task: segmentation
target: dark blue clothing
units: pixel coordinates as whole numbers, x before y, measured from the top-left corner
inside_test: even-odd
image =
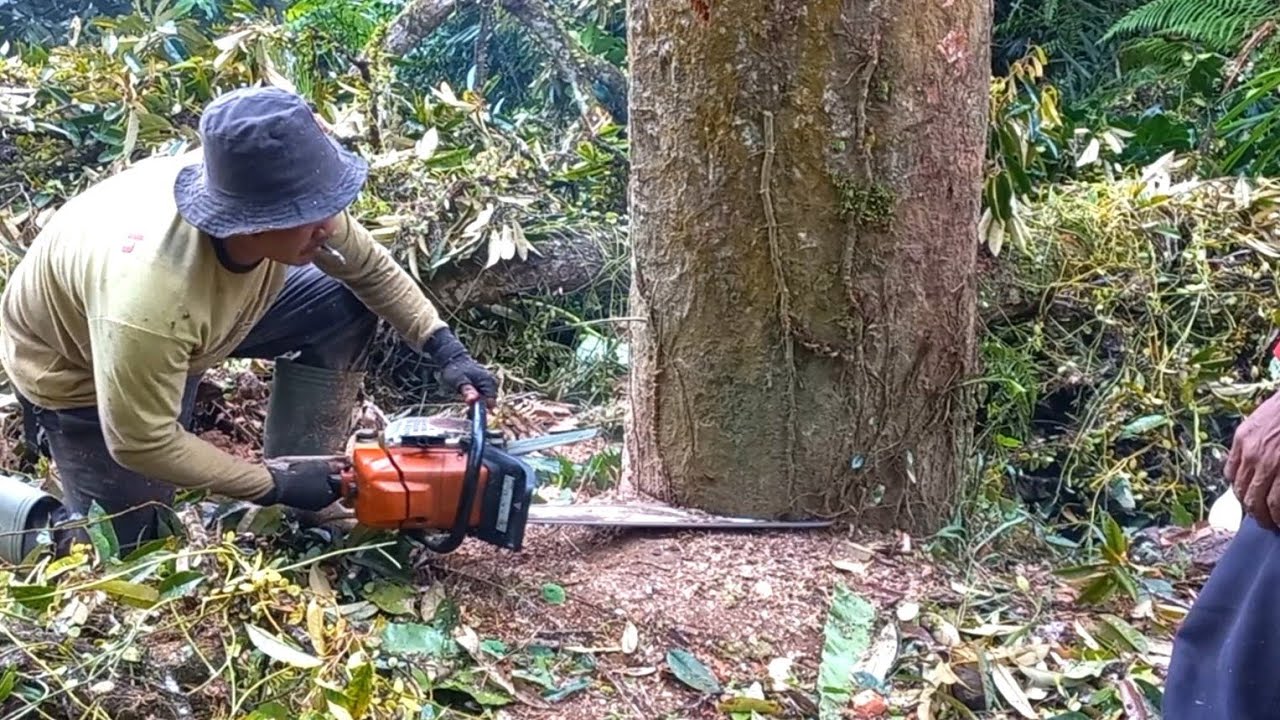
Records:
[[[1163,720],[1273,720],[1280,717],[1280,535],[1263,528],[1246,515],[1238,532],[1215,567],[1175,637],[1162,708]]]

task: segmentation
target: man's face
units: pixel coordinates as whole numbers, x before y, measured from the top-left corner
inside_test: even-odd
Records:
[[[262,232],[255,236],[254,250],[266,258],[283,264],[299,266],[311,263],[315,258],[321,246],[332,234],[335,218],[331,217],[323,221],[299,227]]]

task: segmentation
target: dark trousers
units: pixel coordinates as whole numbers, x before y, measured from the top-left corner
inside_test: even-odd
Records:
[[[28,418],[28,426],[35,425],[44,435],[61,480],[66,517],[84,517],[95,500],[109,515],[124,514],[112,519],[122,551],[154,537],[164,508],[171,505],[177,488],[160,480],[143,476],[120,466],[109,454],[95,406],[56,411],[35,406],[19,397]],[[311,265],[290,268],[282,291],[268,311],[231,355],[236,358],[272,359],[295,352],[297,363],[336,370],[357,369],[365,360],[377,326],[377,317],[344,285]],[[191,430],[196,392],[201,375],[192,375],[187,381],[179,419],[184,428]]]
[[[1280,716],[1280,684],[1276,680],[1280,665],[1280,534],[1264,529],[1247,515],[1230,545],[1210,575],[1175,636],[1163,700],[1162,715],[1165,720],[1269,720]]]

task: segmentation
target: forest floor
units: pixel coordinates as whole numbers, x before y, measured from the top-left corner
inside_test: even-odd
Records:
[[[1078,587],[1059,576],[1043,544],[1011,532],[992,539],[978,563],[938,557],[920,538],[837,529],[818,531],[628,531],[531,526],[522,553],[512,553],[472,540],[445,557],[416,551],[387,563],[348,540],[330,544],[249,516],[223,523],[222,543],[209,518],[186,513],[189,547],[169,546],[119,566],[80,557],[81,566],[14,573],[0,599],[8,629],[0,640],[0,676],[0,715],[6,718],[34,703],[52,716],[92,717],[96,707],[116,718],[219,717],[295,717],[306,706],[322,712],[314,717],[721,718],[1155,717],[1174,629],[1227,538],[1204,527],[1150,531],[1132,542],[1143,562],[1110,569],[1137,578],[1144,594],[1136,602],[1120,595],[1097,607],[1080,604]],[[251,438],[265,408],[265,395],[250,377],[227,382],[233,401],[211,395],[201,408],[210,439],[252,458]],[[527,433],[575,424],[563,407],[524,427]],[[597,440],[556,449],[565,459],[580,462],[602,448]],[[37,602],[12,588],[55,588],[53,602]],[[380,684],[356,671],[370,661],[379,678],[400,678]],[[250,429],[238,442],[228,434],[235,426]],[[406,677],[429,692],[404,690]]]
[[[481,636],[498,637],[511,648],[542,644],[565,652],[594,647],[595,678],[590,688],[549,706],[511,708],[510,718],[707,718],[728,716],[734,698],[765,698],[762,716],[819,717],[819,676],[830,682],[829,669],[854,677],[845,714],[822,717],[966,717],[942,710],[952,696],[981,717],[1050,717],[1081,710],[1079,717],[1121,717],[1111,711],[1124,707],[1129,718],[1158,717],[1159,697],[1176,623],[1227,538],[1210,530],[1174,531],[1151,535],[1162,559],[1188,561],[1193,570],[1166,594],[1125,607],[1087,608],[1077,603],[1077,589],[1054,575],[1050,562],[1008,560],[997,567],[961,569],[933,558],[909,537],[831,531],[715,533],[613,533],[536,528],[524,552],[515,558],[474,544],[444,561],[447,588],[462,598],[468,620]],[[681,678],[670,651],[689,651],[720,688],[707,693]],[[539,591],[549,583],[565,588],[563,604],[548,604]],[[627,623],[639,629],[635,652],[623,651]],[[858,613],[858,599],[866,601],[869,613]]]

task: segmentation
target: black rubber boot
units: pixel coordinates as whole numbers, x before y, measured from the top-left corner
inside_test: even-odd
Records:
[[[353,424],[356,403],[364,375],[363,371],[339,371],[301,364],[293,360],[281,357],[276,359],[264,430],[264,457],[303,455],[329,455],[343,452]]]

